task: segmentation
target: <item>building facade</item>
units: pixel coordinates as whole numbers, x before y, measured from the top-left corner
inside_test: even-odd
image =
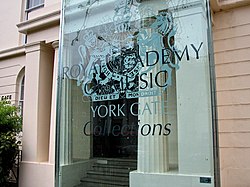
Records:
[[[250,87],[249,81],[250,57],[248,52],[250,33],[250,4],[249,0],[235,1],[226,1],[210,0],[210,9],[204,1],[183,1],[162,6],[165,1],[152,2],[128,1],[69,1],[62,2],[58,0],[22,0],[17,3],[11,0],[1,5],[0,70],[0,98],[21,107],[23,118],[22,156],[19,185],[23,187],[43,186],[85,186],[87,173],[91,173],[93,165],[125,165],[131,168],[129,178],[130,186],[199,186],[246,187],[250,185],[249,153]],[[128,63],[124,76],[132,78],[129,82],[121,78],[121,73],[113,74],[123,68],[118,62],[132,62],[138,62],[143,67],[137,67]],[[124,92],[129,99],[116,98],[117,92],[103,92],[99,95],[98,89],[105,90],[99,83],[102,78],[103,85],[114,86],[113,90],[119,90],[119,98]],[[112,70],[112,77],[107,73],[98,71],[99,68],[106,70],[102,63],[105,59],[109,62],[106,68]],[[96,72],[90,78],[84,79],[82,69]],[[154,88],[154,84],[164,90],[158,94],[145,88]],[[179,51],[173,51],[172,42],[177,42]],[[123,181],[123,175],[109,177]],[[128,32],[133,31],[137,39],[129,37]],[[114,39],[122,44],[120,53]],[[62,30],[60,38],[60,16],[62,12]],[[96,65],[88,67],[83,63],[87,61]],[[165,19],[169,27],[162,25],[160,21]],[[159,65],[161,60],[162,65],[171,64],[171,69]],[[211,22],[207,16],[207,12],[211,12]],[[140,87],[139,91],[133,88],[132,84]],[[144,68],[141,75],[136,69]],[[108,128],[112,136],[106,137]],[[212,37],[206,32],[211,29]],[[137,33],[137,27],[143,28]],[[165,48],[158,48],[162,43]],[[156,46],[158,38],[161,42]],[[93,102],[88,101],[90,95]],[[58,52],[60,42],[61,52]],[[152,95],[145,98],[145,94]],[[171,87],[169,80],[171,74]],[[95,83],[99,87],[94,88]],[[123,109],[128,106],[128,110]]]

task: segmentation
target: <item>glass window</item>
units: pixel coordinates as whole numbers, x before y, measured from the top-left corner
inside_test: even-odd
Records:
[[[172,0],[100,0],[96,1],[74,0],[64,0],[63,16],[58,104],[57,144],[57,186],[63,187],[98,186],[128,186],[132,187],[151,186],[165,187],[170,186],[205,186],[215,187],[213,149],[213,123],[211,95],[209,49],[207,6],[208,2],[204,0],[184,0],[180,1]]]
[[[44,0],[27,0],[27,10],[30,10],[43,6],[44,2]]]
[[[24,100],[24,92],[25,80],[25,76],[23,76],[20,83],[19,99],[20,114],[22,116],[23,116],[23,112]]]

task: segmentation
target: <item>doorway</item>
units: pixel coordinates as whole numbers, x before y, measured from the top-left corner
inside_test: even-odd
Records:
[[[121,99],[109,101],[103,101],[93,102],[93,108],[100,114],[93,116],[93,157],[100,158],[100,157],[107,158],[123,158],[136,159],[137,155],[137,147],[138,137],[137,133],[138,127],[138,116],[133,115],[128,111],[131,109],[131,105],[138,102],[137,98],[133,99]],[[109,109],[108,113],[104,118],[104,107]]]

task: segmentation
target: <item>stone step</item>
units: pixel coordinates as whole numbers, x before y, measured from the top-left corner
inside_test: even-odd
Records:
[[[88,171],[87,174],[87,176],[93,178],[106,180],[110,180],[122,182],[122,181],[127,182],[129,181],[129,173],[110,173],[106,172],[92,171]]]
[[[82,183],[73,187],[129,187],[129,185],[119,186],[118,186],[115,184],[111,185],[113,184],[104,184],[90,183]]]
[[[127,181],[115,181],[111,179],[101,179],[89,177],[84,177],[86,178],[81,179],[82,184],[85,184],[82,186],[87,187],[91,187],[89,186],[98,187],[112,187],[110,186],[115,187],[127,187],[129,186],[129,182]]]
[[[129,172],[132,171],[136,170],[137,166],[137,162],[136,160],[128,159],[120,159],[104,158],[100,158],[92,165],[92,169],[86,172],[87,176],[83,178],[79,181],[82,183],[75,187],[129,187]]]
[[[126,159],[98,159],[96,162],[96,164],[100,164],[113,165],[125,166],[132,167],[137,167],[137,162],[136,160]]]
[[[112,165],[116,165],[125,166],[137,167],[137,162],[136,160],[128,159],[107,159],[108,164]]]
[[[129,173],[127,172],[117,172],[113,173],[109,172],[97,171],[91,171],[91,170],[87,172],[87,174],[94,175],[94,174],[97,175],[105,175],[110,176],[125,177],[129,177]]]
[[[95,171],[99,171],[114,172],[128,172],[136,170],[136,167],[130,166],[123,166],[117,165],[103,164],[99,164],[95,163],[93,166],[93,168]]]
[[[112,164],[103,164],[95,163],[92,165],[96,167],[100,167],[115,168],[120,168],[124,169],[131,168],[135,169],[138,167],[131,165],[126,165]]]
[[[105,173],[110,175],[119,174],[129,175],[130,170],[129,169],[125,169],[109,168],[104,168],[96,167],[98,168],[94,168],[91,170],[88,171],[100,172],[105,174]]]

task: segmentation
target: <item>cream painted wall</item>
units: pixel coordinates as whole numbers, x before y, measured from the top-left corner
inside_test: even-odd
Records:
[[[19,87],[18,84],[19,83],[17,79],[19,73],[24,66],[25,62],[25,55],[14,58],[2,59],[0,59],[0,101],[2,97],[3,96],[7,96],[11,95],[11,100],[13,104],[17,101],[19,89],[16,87]]]
[[[4,1],[0,7],[0,25],[1,23],[0,32],[0,96],[11,95],[12,104],[17,103],[19,86],[17,81],[20,70],[25,67],[25,96],[24,109],[23,132],[23,159],[20,168],[20,175],[19,186],[22,187],[50,187],[54,186],[54,148],[55,137],[52,125],[54,118],[50,119],[51,98],[52,92],[52,69],[58,67],[53,67],[55,55],[58,55],[53,48],[51,44],[59,39],[59,29],[60,1],[54,0],[45,1],[45,7],[32,11],[29,15],[29,20],[24,19],[25,12],[24,8],[27,0],[21,0],[17,1],[11,0],[9,1]],[[24,34],[19,33],[20,28],[24,28],[22,33],[27,34],[27,44],[24,43]]]
[[[45,41],[46,43],[50,43],[56,40],[59,40],[59,25],[55,25],[55,26],[48,28],[40,29],[39,32],[33,32],[28,35],[27,38],[28,43],[31,43],[39,41]]]
[[[44,0],[45,6],[46,7],[54,5],[59,3],[60,5],[61,1],[62,0]]]
[[[17,1],[15,0],[7,0],[9,1],[4,1],[0,7],[0,14],[1,12],[0,21],[0,51],[4,49],[6,49],[18,46],[20,43],[19,44],[19,39],[20,35],[16,26],[16,24],[20,22],[21,21],[22,5],[22,0]]]
[[[246,6],[244,7],[238,8],[223,12],[215,13],[214,16],[214,24],[213,31],[215,55],[216,72],[217,92],[218,117],[219,133],[219,144],[221,175],[221,181],[222,187],[245,187],[250,186],[250,133],[250,51],[250,6]]]
[[[23,60],[26,61],[26,66],[25,79],[26,83],[25,90],[25,101],[24,110],[25,114],[23,122],[23,160],[20,167],[20,179],[19,183],[20,187],[32,187],[35,185],[41,187],[50,187],[54,186],[54,162],[55,132],[54,128],[55,122],[54,114],[55,110],[54,106],[51,106],[51,96],[56,94],[55,89],[52,94],[52,76],[53,68],[57,72],[57,66],[53,66],[57,63],[53,60],[58,58],[54,55],[59,55],[52,47],[52,43],[59,40],[59,28],[60,2],[57,0],[50,0],[50,4],[45,1],[44,7],[34,10],[28,14],[28,20],[24,20],[21,22],[17,22],[19,31],[27,35],[27,41],[25,48],[26,58]],[[51,107],[53,111],[51,114]]]
[[[34,181],[39,181],[41,182],[36,185],[41,187],[48,186],[53,186],[54,180],[53,174],[54,170],[54,165],[48,162],[51,154],[49,151],[50,137],[50,128],[51,104],[53,68],[54,58],[54,50],[51,45],[40,42],[27,45],[25,49],[26,51],[25,88],[24,98],[25,102],[24,106],[23,127],[23,136],[22,140],[23,144],[22,160],[20,168],[20,179],[19,183],[21,187],[33,187]],[[44,173],[44,180],[40,181],[41,175],[41,173]]]

